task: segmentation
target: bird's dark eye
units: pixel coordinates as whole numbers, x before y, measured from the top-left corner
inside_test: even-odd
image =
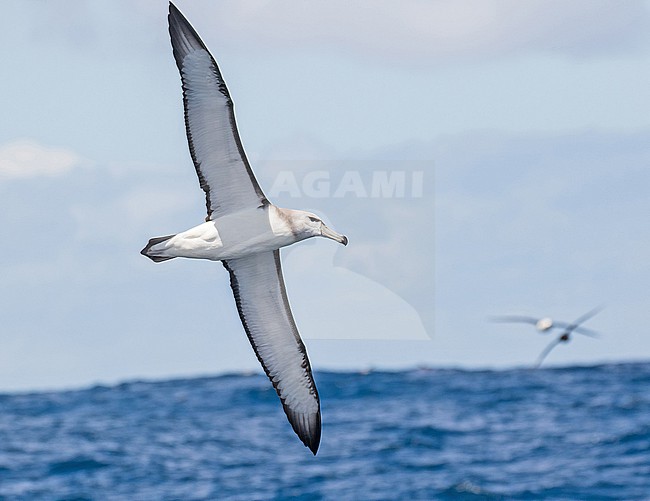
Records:
[[[320,219],[310,216],[308,216],[309,220],[312,222],[318,222],[319,220]]]

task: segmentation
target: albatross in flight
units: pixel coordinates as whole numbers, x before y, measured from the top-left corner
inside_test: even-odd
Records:
[[[539,332],[545,334],[550,332],[555,329],[566,329],[573,327],[571,330],[584,335],[593,337],[597,337],[598,333],[590,329],[578,326],[565,322],[554,320],[549,317],[538,318],[529,316],[517,315],[506,315],[504,316],[489,317],[492,322],[503,323],[524,323],[534,325]],[[600,311],[601,307],[595,311]]]
[[[568,342],[572,333],[574,332],[591,337],[599,337],[598,333],[593,330],[580,326],[585,322],[594,316],[602,310],[604,306],[599,306],[586,313],[571,323],[555,321],[548,317],[538,319],[534,317],[517,315],[508,315],[504,316],[490,317],[490,321],[501,323],[525,323],[534,325],[537,330],[542,333],[548,333],[555,329],[563,329],[562,333],[548,345],[539,356],[534,367],[538,368],[546,357],[554,347],[563,342]]]
[[[232,100],[216,62],[192,26],[176,7],[169,3],[169,28],[175,61],[180,72],[182,83],[186,132],[191,155],[201,187],[206,195],[207,216],[204,223],[181,233],[151,239],[141,253],[156,262],[182,257],[221,261],[230,274],[230,283],[243,327],[262,366],[277,392],[289,421],[301,441],[316,455],[319,446],[321,433],[320,403],[305,347],[300,337],[290,309],[282,274],[279,248],[311,237],[322,236],[347,246],[347,238],[328,228],[318,216],[304,211],[278,208],[268,201],[255,178],[245,154],[236,125]]]
[[[552,350],[554,348],[561,343],[569,342],[572,332],[576,332],[593,337],[599,336],[593,331],[581,327],[579,326],[601,311],[604,307],[600,306],[586,313],[570,324],[566,325],[561,335],[550,343],[539,355],[534,367],[539,368],[544,360]]]

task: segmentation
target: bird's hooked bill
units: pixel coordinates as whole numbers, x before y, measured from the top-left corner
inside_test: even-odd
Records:
[[[333,230],[328,227],[323,223],[321,226],[321,236],[331,239],[340,243],[346,246],[348,242],[348,240],[346,236],[339,234]]]

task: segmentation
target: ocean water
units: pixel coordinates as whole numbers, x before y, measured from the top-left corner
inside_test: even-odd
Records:
[[[622,364],[537,370],[473,371],[436,369],[399,372],[341,373],[319,372],[315,374],[321,396],[324,426],[320,452],[315,458],[293,434],[273,389],[264,375],[237,375],[158,382],[130,382],[111,387],[100,386],[76,391],[0,395],[0,499],[213,500],[321,499],[342,500],[494,500],[615,500],[650,499],[650,364]]]

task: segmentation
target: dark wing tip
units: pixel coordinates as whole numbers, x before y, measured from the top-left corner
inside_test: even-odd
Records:
[[[188,53],[198,50],[204,50],[209,53],[207,48],[196,31],[187,19],[174,4],[170,2],[168,20],[170,37],[172,42],[173,52],[177,65],[180,70],[184,58]]]
[[[170,1],[169,4],[169,14],[168,19],[171,25],[173,20],[174,24],[183,24],[188,23],[185,17],[177,7]]]
[[[168,21],[170,28],[174,25],[180,24],[185,19],[183,15],[177,7],[171,2],[169,2],[169,8]]]
[[[316,455],[319,447],[321,436],[321,419],[320,410],[315,413],[306,414],[293,411],[285,405],[282,406],[294,431],[306,447],[310,449],[313,454]]]

